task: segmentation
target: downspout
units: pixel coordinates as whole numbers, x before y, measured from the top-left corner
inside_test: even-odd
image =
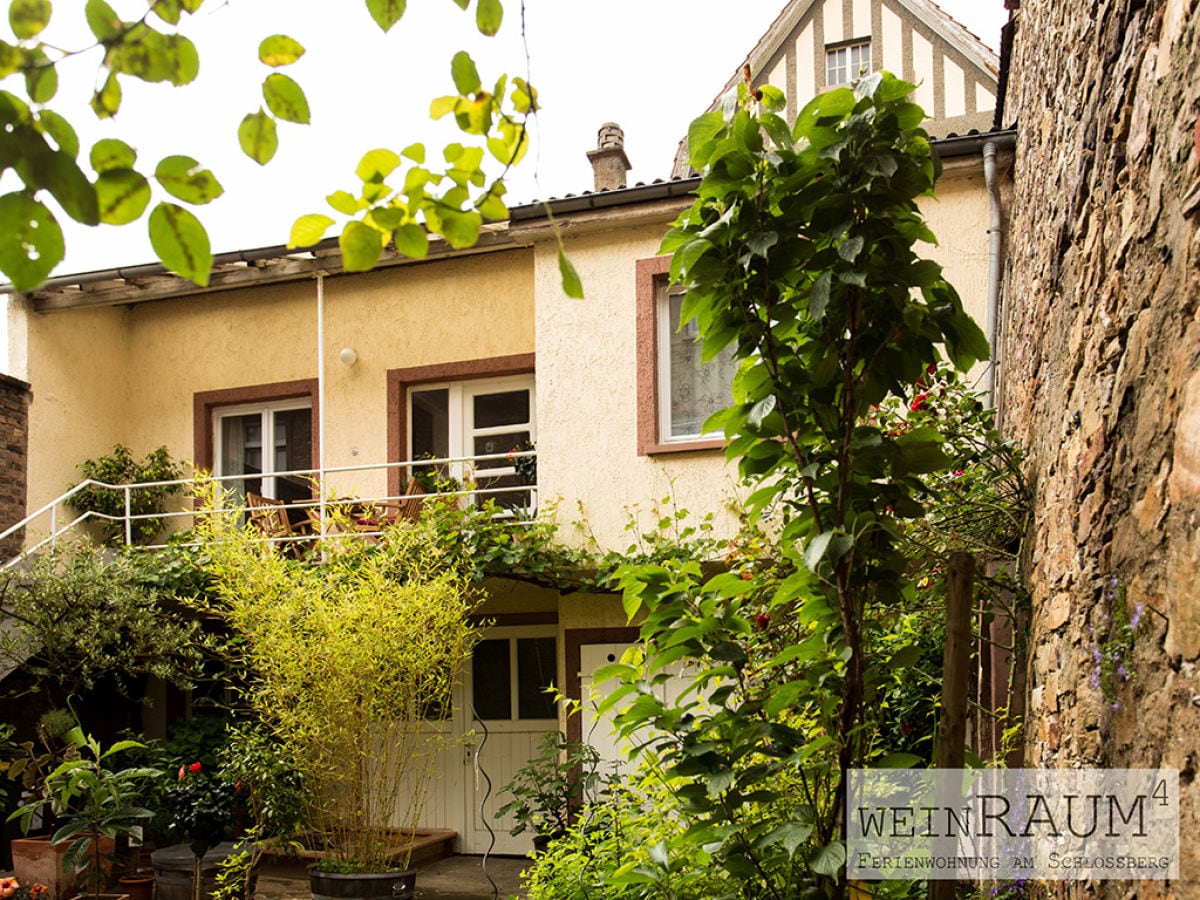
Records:
[[[321,528],[321,537],[325,537],[326,519],[326,495],[325,484],[326,452],[326,406],[325,393],[326,383],[325,360],[324,311],[324,273],[319,271],[316,275],[317,293],[317,320],[318,424],[318,477],[317,484],[319,495],[318,499]]]
[[[990,212],[988,235],[989,240],[986,318],[986,335],[992,352],[984,374],[984,383],[988,405],[997,409],[997,421],[1000,416],[996,393],[996,372],[998,365],[998,349],[997,345],[1003,239],[1003,221],[996,162],[997,147],[995,141],[988,141],[982,147],[985,184],[989,196]]]

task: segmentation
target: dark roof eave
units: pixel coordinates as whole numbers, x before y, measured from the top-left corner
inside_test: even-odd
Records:
[[[632,205],[656,200],[689,197],[700,183],[700,177],[694,177],[636,185],[632,187],[553,199],[510,207],[508,220],[515,223],[545,218],[547,214],[562,215]]]
[[[689,196],[700,183],[700,176],[639,185],[628,188],[559,198],[511,207],[509,220],[514,223],[540,220],[552,215],[557,216],[632,205],[656,200]],[[1010,149],[1015,146],[1016,132],[1014,128],[932,139],[931,143],[942,160],[980,154],[985,144],[997,144],[998,149]]]

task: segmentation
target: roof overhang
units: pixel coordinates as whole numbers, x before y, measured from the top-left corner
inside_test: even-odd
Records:
[[[123,267],[51,278],[40,288],[25,295],[37,313],[129,304],[184,297],[200,297],[218,292],[311,279],[319,275],[334,276],[346,274],[336,237],[302,250],[276,246],[225,253],[215,257],[209,286],[202,288],[157,264]],[[560,228],[575,233],[671,220],[692,201],[699,176],[638,185],[618,190],[582,194],[511,207],[509,221],[485,226],[473,248],[455,249],[440,238],[431,239],[427,258],[415,260],[386,249],[375,269],[426,264],[450,258],[522,249]],[[1015,147],[1015,130],[1011,129],[933,140],[933,146],[941,158],[957,168],[973,165],[972,156],[982,165],[982,148],[990,143],[1005,151]],[[5,286],[0,286],[0,292],[12,292]]]

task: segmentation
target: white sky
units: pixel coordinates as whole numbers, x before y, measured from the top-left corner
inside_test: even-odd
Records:
[[[120,136],[139,149],[139,168],[149,175],[158,159],[173,152],[191,155],[213,170],[227,190],[222,198],[196,211],[208,229],[215,252],[285,244],[292,220],[307,212],[329,212],[323,197],[339,187],[357,193],[353,170],[363,151],[384,146],[398,150],[419,139],[436,148],[457,137],[455,129],[428,121],[429,100],[452,90],[448,61],[455,50],[466,49],[475,57],[486,85],[502,71],[524,76],[518,0],[505,0],[505,25],[496,39],[476,35],[472,19],[449,0],[411,0],[405,17],[385,36],[371,21],[361,0],[212,0],[184,29],[201,50],[201,75],[190,87],[146,86],[126,78],[123,110],[114,122],[96,123],[86,106],[99,60],[95,52],[72,61],[51,107],[67,115],[80,130],[85,146],[102,136]],[[533,150],[509,180],[509,204],[590,190],[593,176],[586,155],[602,122],[617,121],[625,132],[631,184],[668,176],[677,143],[691,119],[705,108],[779,13],[784,0],[525,0],[530,72],[541,102]],[[296,37],[309,51],[299,63],[283,70],[305,87],[312,109],[312,126],[280,124],[280,151],[267,167],[259,167],[237,149],[236,128],[243,115],[260,107],[259,83],[268,70],[256,61],[258,40],[278,31]],[[54,276],[153,261],[144,219],[130,226],[89,228],[67,224],[67,257]],[[995,49],[1006,14],[1002,0],[941,0],[942,7]],[[58,0],[57,16],[81,18],[82,0]],[[87,35],[50,32],[67,47],[84,46]],[[112,3],[127,18],[145,7],[133,0]]]

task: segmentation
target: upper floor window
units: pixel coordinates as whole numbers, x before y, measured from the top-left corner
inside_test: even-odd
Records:
[[[736,367],[733,346],[728,346],[709,362],[702,362],[702,345],[697,325],[694,319],[681,323],[681,309],[684,297],[683,289],[660,282],[657,293],[658,355],[659,396],[667,402],[660,403],[660,436],[663,441],[693,441],[707,436],[718,438],[722,435],[706,434],[703,427],[708,416],[732,404],[731,387]]]
[[[872,71],[870,40],[827,49],[827,86],[833,86],[848,83],[857,78]]]
[[[284,474],[311,469],[313,462],[312,404],[306,397],[272,402],[213,408],[214,466],[216,476],[246,476],[225,482],[225,487],[244,497],[247,491],[290,502],[312,499],[311,477]]]
[[[511,489],[534,483],[532,458],[508,458],[509,453],[531,449],[536,438],[534,418],[535,408],[533,374],[439,384],[423,384],[409,389],[409,445],[412,459],[430,458],[462,460],[440,466],[436,477],[463,482],[472,479],[480,493],[480,499],[491,498],[503,509],[531,508],[531,491]]]
[[[730,346],[709,362],[702,362],[702,347],[695,321],[680,323],[684,292],[668,283],[670,259],[660,257],[637,262],[638,414],[638,449],[640,454],[715,448],[722,446],[723,434],[704,432],[704,423],[713,413],[730,405],[732,401],[732,381],[737,365]]]

